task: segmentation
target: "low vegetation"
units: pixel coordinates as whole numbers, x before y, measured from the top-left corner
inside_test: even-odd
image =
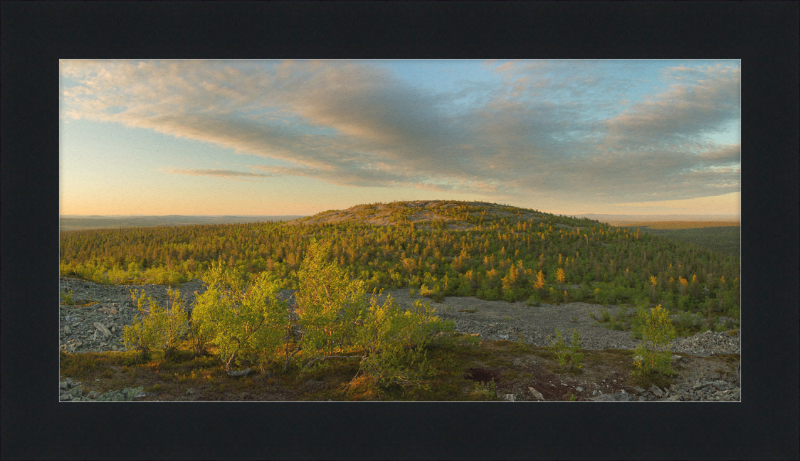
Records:
[[[695,229],[704,228],[727,227],[740,227],[740,221],[654,221],[652,222],[619,222],[614,224],[622,227],[637,228],[647,228],[648,230],[675,229]]]
[[[215,264],[223,265],[250,280],[265,271],[272,273],[282,288],[299,288],[298,272],[313,238],[330,244],[331,254],[350,277],[363,280],[368,290],[409,287],[437,302],[448,296],[473,296],[487,300],[550,302],[588,301],[604,303],[636,303],[644,297],[671,310],[693,311],[706,310],[710,301],[713,311],[738,318],[739,302],[739,257],[635,229],[612,227],[595,221],[551,215],[532,210],[497,205],[442,201],[428,203],[424,209],[411,207],[407,202],[363,205],[350,210],[351,220],[333,223],[303,224],[260,223],[160,228],[109,229],[61,233],[61,273],[104,283],[127,284],[175,284],[202,277]],[[391,225],[374,225],[363,222],[380,208]],[[424,211],[438,217],[419,224],[411,218]]]
[[[648,313],[643,310],[638,313],[638,317],[643,341],[636,349],[637,354],[634,358],[634,364],[636,368],[633,375],[650,375],[657,373],[668,376],[674,373],[671,367],[671,354],[667,346],[670,341],[676,337],[677,333],[669,317],[669,312],[662,309],[661,304],[654,308]]]
[[[715,226],[701,225],[697,223],[687,223],[695,226],[678,226],[672,227],[672,223],[660,223],[658,225],[635,227],[651,235],[658,236],[683,242],[724,254],[739,257],[740,253],[740,230],[739,223],[726,223],[722,222]]]
[[[135,350],[100,354],[62,354],[61,375],[101,383],[97,389],[140,386],[162,400],[206,399],[219,400],[493,400],[505,393],[527,392],[524,383],[535,383],[548,400],[581,400],[572,388],[556,390],[542,379],[613,371],[641,382],[668,382],[671,373],[663,355],[664,338],[712,327],[716,314],[739,318],[739,258],[635,230],[520,208],[461,202],[430,202],[424,207],[400,203],[360,205],[348,211],[349,221],[308,224],[263,223],[61,232],[61,273],[103,283],[130,284],[155,283],[172,285],[200,278],[208,289],[197,298],[190,319],[178,292],[170,290],[166,306],[138,292],[131,293],[139,312],[138,320],[123,331],[126,345]],[[595,318],[604,326],[627,331],[648,344],[638,351],[583,351],[576,330],[568,346],[558,330],[550,348],[533,348],[520,342],[484,341],[477,337],[453,333],[453,325],[436,317],[429,301],[404,310],[390,298],[378,302],[382,289],[407,287],[436,303],[448,296],[473,296],[487,300],[525,301],[528,306],[584,301],[603,305],[635,305],[634,314],[622,307],[613,315],[605,308]],[[292,313],[275,295],[282,288],[296,289],[296,308]],[[361,219],[389,220],[389,225],[371,225]],[[678,311],[678,321],[669,322],[668,311]],[[63,303],[78,302],[65,292]],[[423,211],[428,221],[416,220]]]

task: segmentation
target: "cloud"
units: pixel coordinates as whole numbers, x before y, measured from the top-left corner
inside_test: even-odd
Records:
[[[418,87],[369,62],[327,61],[60,61],[61,75],[77,83],[62,88],[62,117],[116,123],[231,148],[254,159],[250,167],[264,173],[193,169],[174,170],[170,173],[236,178],[276,175],[313,178],[333,184],[358,187],[409,187],[449,193],[485,194],[487,198],[525,200],[546,197],[599,203],[648,201],[661,198],[684,199],[739,191],[739,144],[719,144],[710,138],[739,119],[739,67],[723,66],[666,68],[658,77],[666,86],[660,91],[641,96],[640,79],[628,78],[595,61],[521,61],[476,63],[498,77],[493,81],[478,81],[464,75],[452,89],[436,91]],[[257,158],[281,160],[285,167],[258,165]]]
[[[246,172],[222,169],[204,169],[182,170],[171,169],[166,171],[171,174],[179,174],[195,176],[209,176],[232,179],[256,177],[273,177],[275,174]]]
[[[687,82],[682,78],[676,79],[667,91],[635,105],[621,114],[606,121],[607,127],[611,134],[611,145],[618,145],[616,140],[622,140],[625,144],[650,145],[681,143],[687,138],[698,137],[702,135],[719,131],[731,121],[740,119],[740,73],[738,68],[723,67],[715,67],[703,69],[689,69],[677,67],[664,72],[668,78],[673,73],[693,76],[696,80]]]
[[[741,197],[739,193],[731,193],[727,194],[681,200],[667,200],[632,203],[626,203],[612,204],[615,206],[630,208],[640,208],[646,210],[655,210],[666,211],[672,213],[683,213],[681,212],[695,213],[701,210],[706,214],[738,214],[740,207]]]

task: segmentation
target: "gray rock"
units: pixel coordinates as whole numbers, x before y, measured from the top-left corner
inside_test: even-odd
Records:
[[[658,397],[662,397],[664,396],[664,392],[661,389],[654,385],[650,385],[652,386],[649,389],[649,391]]]
[[[516,397],[515,394],[505,394],[504,399],[504,400],[513,402],[516,401]]]
[[[537,400],[539,400],[544,401],[545,399],[542,394],[533,388],[531,387],[528,388],[528,389]]]
[[[81,397],[83,394],[82,388],[78,387],[77,387],[70,389],[69,393],[73,398],[76,397]]]
[[[98,398],[100,394],[96,391],[90,391],[87,395],[86,397],[89,399],[96,399]]]
[[[143,387],[142,386],[135,388],[131,389],[129,388],[125,388],[121,390],[111,391],[105,393],[101,395],[96,399],[99,401],[130,401],[134,399],[136,395],[143,391]]]
[[[639,394],[641,394],[645,392],[646,390],[643,388],[636,386],[634,386],[633,389]]]
[[[582,387],[578,386],[575,390],[578,392],[583,392],[584,389]]]

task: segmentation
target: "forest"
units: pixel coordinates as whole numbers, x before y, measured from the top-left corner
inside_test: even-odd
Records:
[[[736,256],[740,256],[740,227],[737,225],[715,226],[707,227],[668,227],[668,224],[662,223],[658,223],[661,224],[650,227],[640,227],[641,232],[643,232],[689,243],[723,253]]]
[[[739,319],[739,257],[636,229],[612,226],[592,220],[549,214],[530,209],[475,202],[437,201],[414,207],[412,202],[363,204],[349,210],[354,218],[334,223],[305,218],[289,223],[276,222],[61,231],[60,238],[60,274],[108,284],[177,284],[202,277],[217,261],[251,279],[266,271],[278,279],[283,288],[297,289],[299,282],[297,274],[311,239],[331,244],[331,257],[353,277],[365,281],[369,289],[410,288],[438,302],[445,296],[473,296],[486,300],[553,302],[585,301],[607,304],[650,302],[662,304],[667,309],[714,311]],[[383,215],[390,225],[373,225],[366,221]],[[425,221],[417,219],[422,211],[428,213]],[[334,212],[324,212],[316,217],[325,217]]]

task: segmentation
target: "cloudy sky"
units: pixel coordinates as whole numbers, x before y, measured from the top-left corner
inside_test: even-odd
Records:
[[[60,61],[60,214],[97,215],[304,215],[366,203],[426,199],[482,200],[562,214],[739,214],[740,182],[740,61],[567,60],[551,61],[404,60],[394,61],[65,61]]]

